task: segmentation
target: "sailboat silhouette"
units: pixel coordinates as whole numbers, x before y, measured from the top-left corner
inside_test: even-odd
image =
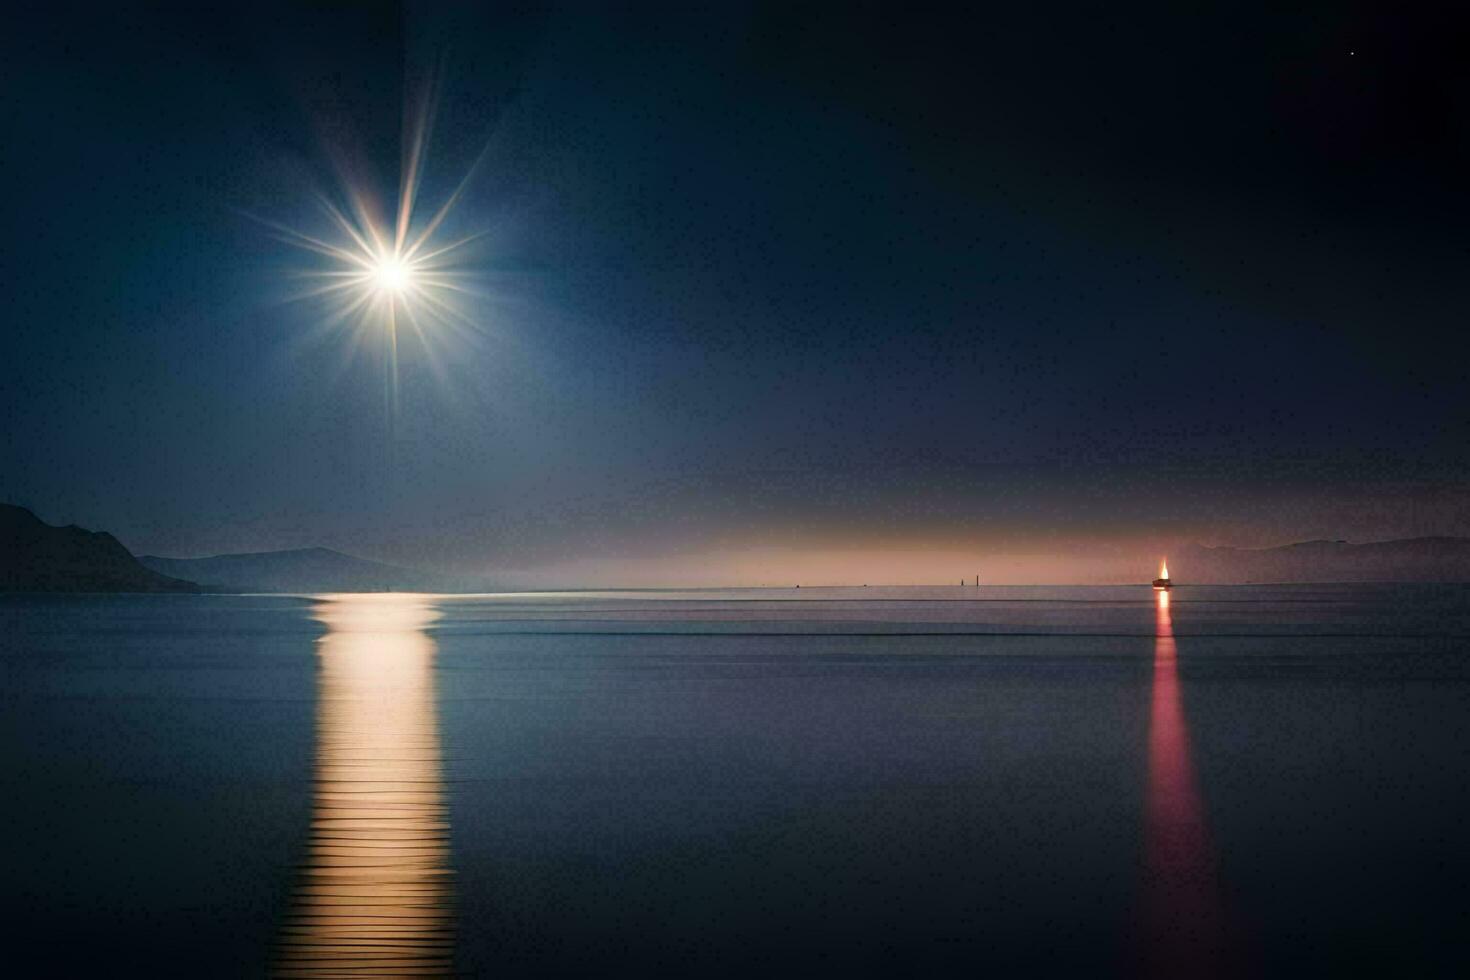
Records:
[[[1167,565],[1167,559],[1161,559],[1160,573],[1159,577],[1152,582],[1154,589],[1159,590],[1169,590],[1172,585]]]

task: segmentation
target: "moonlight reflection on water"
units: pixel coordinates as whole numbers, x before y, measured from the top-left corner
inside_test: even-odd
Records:
[[[439,614],[426,597],[407,595],[325,595],[312,613],[329,630],[319,641],[317,748],[312,820],[307,854],[291,915],[284,925],[276,973],[284,977],[440,975],[450,970],[453,943],[448,831],[433,676],[435,644],[424,630]]]

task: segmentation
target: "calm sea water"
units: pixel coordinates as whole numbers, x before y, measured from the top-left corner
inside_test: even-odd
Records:
[[[445,597],[0,597],[5,921],[13,952],[61,974],[288,975],[454,973],[520,976],[617,973],[808,975],[817,970],[855,974],[1466,975],[1470,958],[1470,590],[1462,587],[1178,587],[1165,603],[1147,588],[720,591]]]

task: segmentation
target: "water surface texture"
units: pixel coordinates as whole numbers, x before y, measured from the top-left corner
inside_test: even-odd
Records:
[[[860,975],[974,972],[1127,975],[1463,974],[1469,967],[1470,788],[1470,590],[1457,586],[1184,587],[1162,597],[1147,588],[815,589],[464,596],[0,597],[7,922],[24,953],[53,972],[167,975],[559,975],[615,971],[787,975],[834,969]]]

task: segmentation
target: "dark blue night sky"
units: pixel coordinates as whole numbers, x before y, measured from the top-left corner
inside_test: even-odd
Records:
[[[11,13],[0,47],[5,308],[0,377],[0,495],[55,521],[110,529],[136,551],[184,555],[322,544],[366,555],[447,567],[612,581],[618,566],[649,582],[750,549],[959,549],[1146,554],[1181,541],[1244,544],[1470,533],[1470,403],[1461,335],[1470,319],[1467,182],[1470,165],[1470,20],[1433,9],[1332,4],[1284,13],[1274,5],[1016,5],[951,14],[885,6],[783,4],[640,9],[326,5],[282,9],[97,11],[89,6]],[[385,199],[398,187],[405,98],[438,79],[423,199],[433,207],[471,174],[451,221],[455,232],[486,231],[465,260],[483,288],[471,304],[478,327],[402,344],[397,411],[385,402],[383,344],[322,327],[320,305],[285,301],[301,256],[257,218],[311,228],[313,191],[340,188],[335,160]],[[875,566],[899,580],[919,574],[898,558]]]

